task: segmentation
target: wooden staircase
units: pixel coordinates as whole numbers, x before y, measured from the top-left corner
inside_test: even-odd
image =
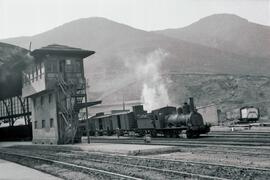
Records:
[[[76,84],[74,83],[69,83],[65,82],[63,78],[62,79],[60,75],[60,78],[58,78],[59,91],[58,92],[58,103],[57,103],[61,120],[59,129],[60,133],[60,143],[63,144],[67,144],[72,143],[73,145],[76,136],[78,125],[78,115],[80,110],[79,105],[80,104],[86,99],[86,92],[85,83]]]

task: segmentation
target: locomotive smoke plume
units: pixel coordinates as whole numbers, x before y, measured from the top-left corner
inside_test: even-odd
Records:
[[[169,105],[170,103],[168,94],[167,89],[161,76],[160,71],[161,64],[164,60],[168,54],[164,51],[162,49],[158,49],[148,54],[144,62],[137,65],[136,72],[137,77],[143,82],[143,86],[142,91],[141,98],[144,103],[145,109],[149,111],[155,109],[159,108],[163,106]]]

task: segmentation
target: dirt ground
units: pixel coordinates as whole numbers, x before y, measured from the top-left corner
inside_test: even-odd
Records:
[[[164,159],[183,160],[190,161],[215,163],[229,165],[245,166],[250,167],[266,168],[270,168],[270,156],[264,155],[249,154],[233,153],[229,152],[231,151],[217,152],[212,152],[207,149],[202,149],[198,151],[194,151],[185,149],[180,152],[176,152],[164,154],[154,155],[149,155],[149,157],[161,158]],[[257,152],[257,150],[255,149],[251,151]]]
[[[0,166],[1,172],[5,172],[0,174],[0,179],[3,180],[36,180],[38,176],[39,178],[37,179],[48,180],[60,180],[62,179],[45,173],[28,167],[11,162],[0,159]]]

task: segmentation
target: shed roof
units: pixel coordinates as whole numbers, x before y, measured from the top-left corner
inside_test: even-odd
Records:
[[[110,114],[106,114],[98,116],[93,116],[92,118],[98,119],[101,118],[111,117],[119,115],[125,115],[130,113],[132,112],[127,111],[126,112],[122,112]]]
[[[152,110],[152,112],[155,112],[164,110],[168,109],[172,109],[172,108],[176,110],[176,107],[172,106],[166,106],[164,107]]]
[[[95,51],[91,51],[78,48],[71,47],[63,45],[56,44],[52,44],[38,49],[36,49],[30,53],[32,54],[30,55],[37,56],[51,54],[57,54],[72,55],[79,56],[83,58],[87,57],[95,53]]]

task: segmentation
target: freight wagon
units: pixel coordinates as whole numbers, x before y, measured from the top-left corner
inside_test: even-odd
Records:
[[[193,102],[193,98],[190,98],[190,102],[185,104],[181,107],[177,108],[172,106],[168,106],[157,109],[149,113],[143,109],[143,105],[134,106],[132,112],[125,112],[109,114],[100,113],[96,115],[89,119],[90,135],[111,135],[119,131],[122,135],[125,133],[136,133],[140,135],[144,135],[149,133],[153,136],[156,136],[157,134],[161,134],[167,137],[175,137],[184,131],[188,138],[197,137],[201,134],[208,133],[210,130],[210,125],[204,122],[201,114],[197,112]],[[84,129],[85,123],[81,122],[80,129],[83,130]]]

